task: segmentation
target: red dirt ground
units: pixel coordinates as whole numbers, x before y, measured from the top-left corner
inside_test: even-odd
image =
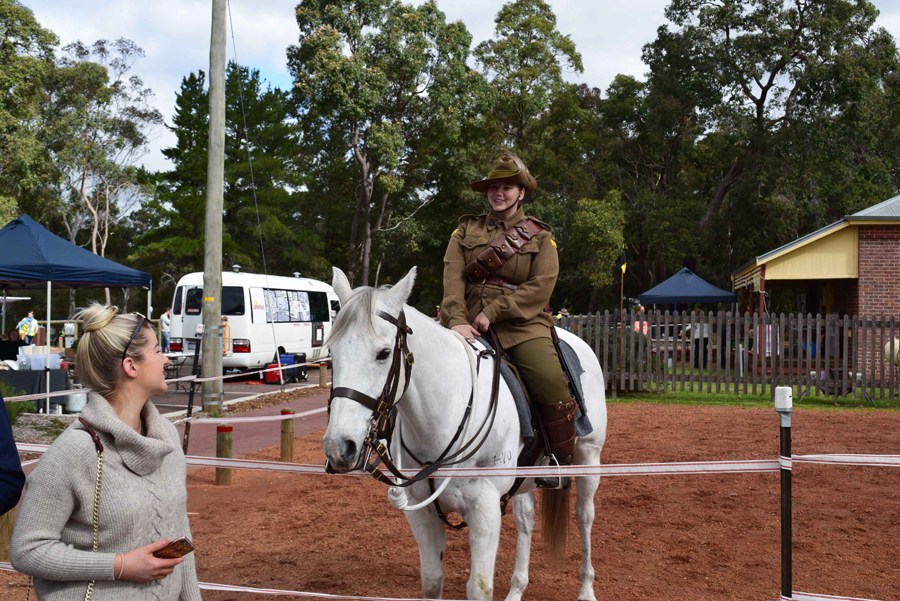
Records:
[[[214,487],[214,470],[202,470],[188,476],[189,507],[201,581],[325,593],[398,597],[421,597],[417,546],[404,517],[387,502],[385,486],[369,479],[235,471],[232,487]],[[777,474],[611,477],[603,479],[596,498],[597,512],[592,543],[598,599],[714,601],[778,599],[779,589],[779,478]],[[794,467],[794,590],[879,600],[897,599],[900,589],[899,532],[900,470],[801,464]],[[779,418],[772,409],[616,403],[609,406],[608,442],[601,457],[604,463],[626,463],[777,458]],[[793,454],[844,453],[900,454],[900,412],[841,411],[799,411],[793,412]],[[543,565],[539,524],[536,529],[527,599],[577,599],[580,548],[573,506],[567,563],[556,570]],[[469,560],[467,533],[450,531],[445,556],[445,599],[464,599]],[[495,599],[502,599],[508,591],[515,551],[515,525],[509,513],[504,519],[495,580]],[[307,464],[323,461],[320,432],[296,440],[296,460]],[[205,591],[203,599],[249,601],[276,597]],[[22,587],[9,588],[2,582],[23,580],[17,575],[0,578],[4,599],[25,599]],[[277,447],[250,456],[278,461]]]

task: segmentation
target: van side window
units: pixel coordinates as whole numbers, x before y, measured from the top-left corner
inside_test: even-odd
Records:
[[[185,298],[185,315],[199,315],[202,310],[202,302],[203,290],[200,288],[192,288],[187,290]]]
[[[227,316],[240,316],[245,314],[244,291],[242,287],[226,286],[222,288],[221,311],[222,315]]]
[[[327,297],[325,292],[309,292],[310,310],[311,316],[309,321],[316,322],[326,322],[330,321],[330,308]]]
[[[335,315],[340,311],[341,307],[340,302],[336,300],[332,300],[331,302],[330,300],[331,309],[334,313]]]
[[[175,294],[173,305],[173,315],[181,315],[182,309],[182,287],[178,286],[176,289]]]

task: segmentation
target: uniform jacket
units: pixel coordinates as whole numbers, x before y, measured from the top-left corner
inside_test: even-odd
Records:
[[[535,219],[544,229],[527,243],[494,274],[518,286],[517,290],[467,280],[464,267],[486,249],[490,242],[508,228],[526,218],[521,205],[517,212],[505,222],[492,211],[486,215],[465,215],[459,221],[459,228],[453,232],[445,254],[443,279],[444,297],[440,308],[441,322],[447,328],[471,323],[482,310],[491,323],[503,348],[509,348],[531,339],[550,336],[550,328],[553,324],[551,316],[542,310],[548,303],[558,276],[558,254],[551,227]]]

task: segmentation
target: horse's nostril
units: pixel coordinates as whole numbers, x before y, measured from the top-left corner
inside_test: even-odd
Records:
[[[355,442],[351,440],[346,440],[344,444],[342,455],[345,461],[350,464],[352,460],[356,457],[357,451],[357,446]]]

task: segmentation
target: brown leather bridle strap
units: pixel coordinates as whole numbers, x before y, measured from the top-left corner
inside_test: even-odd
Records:
[[[379,444],[375,450],[385,467],[396,477],[404,482],[390,484],[400,487],[407,487],[428,477],[440,468],[465,462],[477,453],[486,441],[495,421],[498,406],[500,373],[500,365],[502,348],[492,328],[488,331],[493,343],[494,365],[491,394],[488,408],[489,415],[476,432],[460,449],[448,456],[446,455],[455,443],[466,421],[470,415],[471,405],[474,388],[470,396],[470,402],[457,433],[436,462],[425,465],[422,470],[410,477],[405,476],[394,464],[388,455],[388,450],[383,444]],[[381,470],[376,470],[378,474],[372,473],[376,478],[383,482]],[[491,351],[482,351],[482,356]]]

